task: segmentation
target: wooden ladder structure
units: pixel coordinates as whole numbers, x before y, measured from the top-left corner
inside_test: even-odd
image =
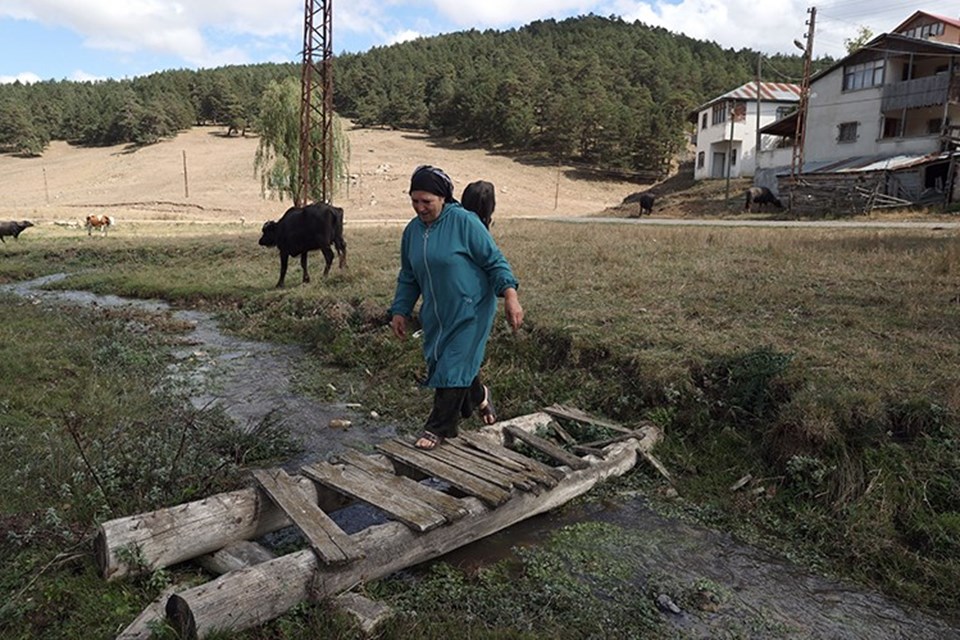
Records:
[[[375,456],[348,450],[330,462],[320,461],[302,466],[301,474],[291,475],[280,468],[253,470],[254,487],[167,509],[103,523],[94,547],[102,575],[109,580],[134,572],[119,549],[136,547],[140,562],[153,570],[193,558],[222,575],[208,584],[166,593],[118,637],[139,639],[151,620],[164,616],[184,638],[202,637],[215,629],[242,629],[273,619],[305,599],[337,596],[364,581],[375,579],[442,554],[569,501],[607,477],[627,472],[659,440],[660,432],[650,424],[636,431],[595,419],[576,410],[555,405],[542,412],[462,434],[429,451],[417,449],[410,438],[396,438],[379,443]],[[327,514],[356,500],[372,505],[387,515],[388,521],[349,535]],[[277,557],[249,540],[291,524],[306,538],[309,549]],[[578,445],[552,417],[582,420],[613,429],[616,435],[601,442]],[[534,432],[552,429],[569,448],[586,454],[582,457]],[[431,483],[417,481],[429,476]]]

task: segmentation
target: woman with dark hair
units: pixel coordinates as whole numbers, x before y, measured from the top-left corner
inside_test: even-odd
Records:
[[[425,165],[417,168],[412,175],[409,193],[416,216],[404,229],[401,244],[401,265],[394,299],[390,309],[391,329],[398,338],[406,339],[407,321],[418,299],[422,298],[420,313],[424,355],[427,365],[426,387],[435,388],[433,407],[416,447],[432,450],[445,439],[456,436],[459,419],[468,417],[476,410],[485,424],[493,424],[497,420],[489,387],[480,382],[479,371],[496,312],[497,297],[503,297],[506,319],[513,331],[517,331],[523,323],[523,312],[517,293],[518,283],[509,264],[478,217],[465,209],[453,198],[453,182],[441,169]]]

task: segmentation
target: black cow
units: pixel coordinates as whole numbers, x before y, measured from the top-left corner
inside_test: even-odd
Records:
[[[639,199],[640,211],[641,216],[645,213],[651,216],[653,207],[655,200],[655,196],[650,193],[643,193]]]
[[[17,239],[20,233],[27,228],[34,226],[31,222],[25,220],[23,221],[6,221],[0,222],[0,242],[5,243],[4,236],[11,236]]]
[[[307,265],[308,251],[319,249],[323,253],[326,264],[323,274],[325,277],[330,270],[334,257],[334,253],[330,246],[334,246],[339,257],[339,266],[342,270],[346,266],[347,250],[343,234],[343,208],[321,203],[315,203],[302,208],[294,207],[287,210],[279,221],[268,221],[263,224],[260,246],[277,247],[280,255],[280,275],[276,287],[283,287],[288,264],[288,256],[300,256],[304,284],[310,281]]]
[[[765,187],[751,187],[745,190],[746,199],[744,211],[751,211],[751,204],[756,203],[758,212],[764,204],[772,204],[778,209],[783,209],[783,206],[779,198],[773,194],[769,188]]]
[[[491,221],[495,208],[495,188],[492,183],[485,181],[476,181],[468,184],[465,188],[462,195],[461,203],[466,209],[476,213],[485,226],[489,229],[492,223]]]
[[[649,191],[645,192],[632,194],[624,198],[621,205],[633,204],[635,203],[639,204],[639,213],[637,217],[642,217],[643,214],[651,215],[655,200],[655,196],[652,192]]]

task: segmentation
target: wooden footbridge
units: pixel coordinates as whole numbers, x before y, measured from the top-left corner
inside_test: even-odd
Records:
[[[254,470],[255,486],[198,501],[102,523],[95,542],[95,553],[102,576],[109,580],[193,560],[220,577],[199,586],[169,589],[138,617],[118,638],[148,638],[150,621],[165,619],[184,638],[201,638],[215,630],[250,628],[276,618],[304,600],[339,596],[361,584],[435,557],[496,532],[519,521],[554,508],[587,491],[607,477],[626,473],[642,455],[665,473],[649,451],[661,436],[655,425],[629,429],[556,405],[539,412],[459,435],[431,451],[418,450],[404,437],[382,442],[374,456],[347,450],[334,462],[317,462],[304,466],[296,476],[279,469]],[[358,500],[381,509],[390,520],[348,535],[328,514]],[[310,548],[278,557],[252,540],[292,524],[299,528]],[[579,444],[553,418],[576,419],[613,430],[612,438]],[[536,433],[545,429],[558,437],[557,443]],[[538,459],[517,451],[517,442]]]

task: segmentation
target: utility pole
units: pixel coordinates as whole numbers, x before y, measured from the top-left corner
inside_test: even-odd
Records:
[[[320,163],[320,201],[330,203],[333,193],[333,137],[332,22],[332,0],[305,0],[305,13],[301,93],[299,176],[298,192],[295,199],[296,206],[305,206],[311,200],[313,166]],[[319,136],[312,135],[319,129]]]
[[[732,169],[731,160],[733,156],[736,112],[736,101],[731,99],[729,112],[730,122],[730,138],[727,151],[726,164],[726,181],[725,198],[729,207],[730,182]]]
[[[758,53],[757,61],[756,80],[756,127],[755,158],[755,168],[754,173],[755,179],[754,183],[756,183],[756,177],[760,169],[760,154],[762,143],[762,137],[760,132],[761,124],[761,68],[762,54]]]
[[[809,102],[810,77],[811,73],[813,42],[815,30],[816,7],[810,7],[807,11],[810,16],[806,23],[809,27],[806,36],[806,42],[804,54],[804,68],[800,94],[800,101],[796,126],[795,141],[792,157],[791,174],[792,181],[795,185],[802,171],[804,160],[805,127]]]

